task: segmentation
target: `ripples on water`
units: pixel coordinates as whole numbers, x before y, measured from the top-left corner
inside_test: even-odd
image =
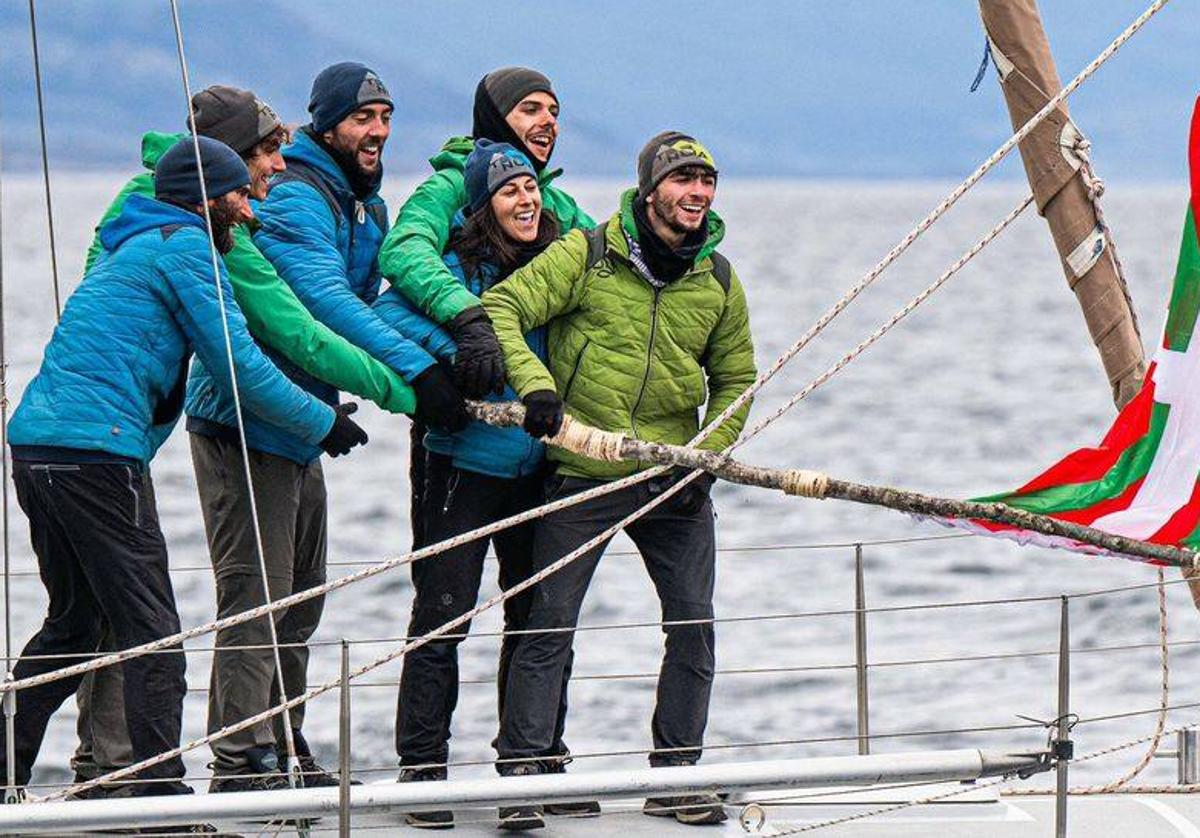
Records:
[[[931,300],[849,368],[741,451],[748,461],[823,469],[838,477],[967,497],[1017,486],[1071,449],[1100,439],[1113,415],[1106,382],[1041,220],[1024,217]],[[748,292],[760,366],[777,356],[938,201],[946,186],[723,182],[718,204],[730,231],[721,249],[733,262]],[[1131,562],[1083,557],[975,538],[866,547],[867,593],[871,607],[992,598],[1042,596],[1153,581],[1154,569]],[[1017,723],[1016,713],[1049,719],[1055,712],[1055,659],[1039,658],[874,669],[871,674],[872,731],[879,733]],[[811,380],[934,278],[1022,197],[1014,184],[977,189],[764,390],[751,417],[761,417]],[[380,560],[408,548],[407,421],[366,407],[358,415],[371,437],[369,450],[325,464],[330,496],[330,561]],[[855,721],[853,672],[837,670],[718,675],[707,739],[712,745],[852,735]],[[1058,603],[871,614],[869,646],[874,661],[1056,649]],[[840,547],[721,554],[716,613],[727,617],[843,609],[853,606],[853,550]],[[799,501],[758,490],[721,485],[716,491],[721,546],[830,543],[943,534],[892,512],[836,502]],[[35,370],[54,320],[40,181],[10,177],[4,184],[4,263],[12,404]],[[1183,185],[1111,190],[1106,200],[1149,345],[1158,342],[1186,197]],[[853,662],[853,618],[833,617],[730,623],[718,627],[718,668],[794,668]],[[577,754],[648,748],[654,679],[581,680],[574,684],[567,740]],[[1073,656],[1072,709],[1083,717],[1158,706],[1159,670],[1156,649]],[[402,569],[331,595],[317,640],[393,638],[405,632],[411,593]],[[153,462],[161,515],[175,568],[208,564],[184,431],[179,429]],[[492,685],[496,639],[486,636],[461,646],[464,684],[454,728],[453,760],[488,760],[496,723]],[[1083,648],[1157,640],[1156,592],[1150,589],[1074,601],[1072,643]],[[637,556],[612,554],[602,562],[584,607],[583,625],[657,620],[659,606]],[[122,178],[63,175],[54,182],[57,231],[64,282],[75,285],[94,221]],[[372,673],[354,694],[354,764],[391,770],[397,663]],[[576,674],[653,674],[663,641],[655,628],[582,633],[577,640]],[[942,747],[1035,747],[1044,739],[1039,731],[885,739],[876,752]],[[184,626],[208,621],[214,612],[209,572],[177,572],[174,578]],[[40,621],[45,594],[34,576],[13,581],[14,643],[18,649]],[[1077,728],[1078,753],[1150,733],[1152,715]],[[854,753],[852,741],[709,752],[712,761]],[[337,698],[334,692],[310,706],[306,733],[330,763],[336,762]],[[73,709],[54,719],[43,752],[41,777],[61,779],[74,738]],[[1191,646],[1173,653],[1173,702],[1194,701],[1200,684]],[[1200,622],[1183,585],[1170,587],[1173,640],[1195,640]],[[610,212],[621,183],[568,183],[593,215]],[[1116,777],[1141,754],[1137,749],[1072,770],[1082,783]],[[13,566],[33,568],[24,518],[14,511]],[[337,675],[336,645],[313,654],[312,682]],[[204,702],[194,693],[185,713],[185,739],[204,734]],[[209,656],[195,653],[187,671],[192,688],[207,687]],[[581,760],[574,770],[642,764],[640,756]],[[395,647],[382,643],[353,647],[356,666]],[[1161,760],[1143,776],[1172,782],[1173,765]],[[207,750],[189,756],[189,773],[204,775]],[[498,630],[495,610],[475,621],[480,633]],[[395,206],[412,184],[406,180],[384,190]],[[473,765],[455,776],[491,772]],[[1170,723],[1193,720],[1182,710]],[[613,553],[632,546],[621,537]]]

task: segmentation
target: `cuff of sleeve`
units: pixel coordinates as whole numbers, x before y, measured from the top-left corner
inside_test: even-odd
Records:
[[[320,430],[315,436],[305,441],[317,446],[326,437],[332,428],[336,417],[334,409],[328,405],[315,399],[312,400],[319,404],[322,414],[319,426]]]

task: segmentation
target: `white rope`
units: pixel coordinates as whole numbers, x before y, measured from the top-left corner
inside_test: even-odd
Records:
[[[198,134],[195,128],[195,116],[192,104],[192,95],[177,0],[169,0],[188,115],[188,124],[193,127],[191,137],[198,174],[204,219],[206,224],[212,273],[221,315],[222,328],[239,442],[261,582],[265,604],[270,605],[271,597],[260,523],[244,426],[244,416],[240,399],[239,386],[220,270],[217,248],[215,242]],[[290,710],[285,710],[283,723],[287,764],[287,776],[291,788],[302,786]],[[271,643],[276,683],[281,696],[286,697],[286,689],[273,611],[266,619]]]

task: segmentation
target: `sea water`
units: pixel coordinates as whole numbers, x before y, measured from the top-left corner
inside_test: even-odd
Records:
[[[1015,488],[1074,448],[1098,442],[1114,415],[1109,389],[1043,222],[1030,210],[946,286],[852,364],[741,449],[749,463],[821,469],[836,477],[965,498]],[[1157,572],[1146,564],[1032,548],[976,537],[945,538],[947,531],[890,511],[835,501],[800,500],[757,489],[720,485],[715,490],[720,553],[716,599],[718,668],[707,735],[709,762],[855,753],[854,621],[852,615],[786,616],[853,608],[855,542],[865,543],[866,597],[871,608],[1071,594],[1153,582]],[[1059,602],[1051,600],[991,606],[873,612],[868,615],[871,727],[874,753],[957,747],[1036,748],[1047,738],[1039,728],[912,735],[1023,724],[1017,716],[1055,717]],[[937,203],[950,184],[802,183],[722,180],[717,206],[728,226],[722,247],[746,287],[759,367],[770,364]],[[663,635],[653,626],[579,633],[566,741],[579,758],[570,771],[644,765]],[[770,414],[935,278],[1023,197],[1019,184],[978,188],[930,231],[765,388],[753,407],[751,423]],[[371,437],[369,447],[324,464],[329,491],[330,579],[405,553],[409,546],[408,420],[365,405],[356,416]],[[1160,693],[1157,593],[1152,587],[1071,601],[1071,710],[1084,719],[1158,708]],[[3,274],[11,405],[35,372],[55,319],[41,179],[8,176],[3,184]],[[1148,347],[1158,344],[1187,195],[1183,184],[1113,188],[1105,199]],[[413,590],[403,566],[329,595],[311,659],[312,685],[337,677],[340,639],[350,639],[354,667],[396,651],[406,630]],[[190,627],[214,618],[212,579],[185,432],[179,427],[152,464],[182,624]],[[498,607],[479,616],[460,652],[463,683],[451,742],[454,777],[488,774],[494,751]],[[661,615],[650,581],[627,539],[619,537],[599,567],[582,612],[582,626],[655,623]],[[395,775],[394,723],[398,660],[358,678],[353,691],[353,764],[366,781]],[[125,176],[58,173],[53,191],[60,277],[64,299],[77,283],[93,224]],[[25,519],[11,495],[12,641],[18,651],[44,615],[45,593],[36,576]],[[1200,621],[1183,584],[1168,587],[1172,648],[1171,701],[1190,705],[1200,690],[1195,647]],[[184,740],[204,735],[211,634],[190,642]],[[1150,734],[1156,718],[1149,712],[1076,727],[1078,754]],[[39,762],[40,781],[62,781],[75,739],[73,701],[52,721]],[[338,702],[336,689],[309,704],[305,732],[324,763],[336,764]],[[1142,755],[1142,745],[1072,769],[1073,780],[1095,782],[1115,778]],[[613,211],[622,183],[575,181],[567,185],[596,218]],[[203,747],[187,755],[188,775],[202,781],[211,755]],[[395,208],[414,184],[399,178],[386,182],[384,195]],[[1172,782],[1173,764],[1158,760],[1143,777]],[[1172,712],[1169,726],[1195,721],[1195,709]],[[497,592],[493,562],[485,573],[483,596]],[[968,662],[907,663],[967,656]],[[977,658],[1043,652],[1035,657]]]

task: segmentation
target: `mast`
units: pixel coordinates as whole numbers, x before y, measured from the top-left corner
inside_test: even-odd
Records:
[[[1020,143],[1019,150],[1039,212],[1048,222],[1068,283],[1076,296],[1110,384],[1116,407],[1121,408],[1139,391],[1146,367],[1138,326],[1114,244],[1099,207],[1097,181],[1091,173],[1086,141],[1072,122],[1064,102]],[[1039,111],[1062,87],[1035,0],[979,0],[981,15],[1014,130]]]

